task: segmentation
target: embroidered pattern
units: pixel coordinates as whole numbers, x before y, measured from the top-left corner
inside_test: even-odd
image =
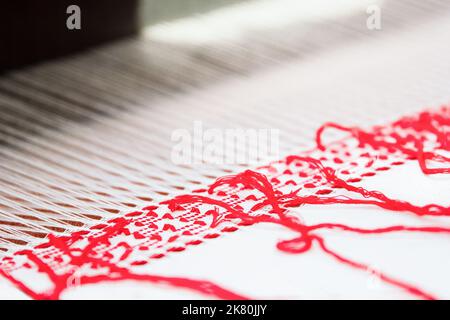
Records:
[[[80,285],[105,281],[117,281],[126,279],[165,284],[191,289],[214,297],[228,299],[240,299],[249,298],[220,287],[210,282],[183,278],[158,276],[139,273],[139,267],[206,241],[257,223],[275,223],[297,233],[296,237],[276,243],[278,250],[295,255],[317,248],[341,263],[358,270],[368,270],[369,266],[352,260],[328,248],[326,240],[315,231],[325,229],[332,229],[347,232],[365,234],[378,234],[399,232],[450,233],[450,228],[440,227],[411,227],[396,225],[383,228],[365,229],[337,223],[305,224],[290,208],[305,205],[354,204],[378,207],[403,214],[413,214],[419,216],[450,216],[450,208],[434,204],[418,206],[408,202],[389,198],[380,191],[367,190],[357,185],[361,180],[379,174],[385,174],[394,167],[416,160],[424,174],[439,174],[450,173],[450,168],[445,166],[450,159],[445,153],[450,151],[450,108],[443,107],[435,111],[425,111],[417,115],[402,118],[388,126],[378,126],[366,131],[359,128],[351,128],[329,122],[317,130],[317,148],[296,155],[292,155],[263,167],[220,178],[208,188],[195,190],[192,194],[178,196],[110,220],[102,224],[64,236],[49,235],[48,241],[30,250],[23,250],[3,258],[0,264],[0,272],[30,296],[37,299],[56,299],[75,281]],[[433,299],[434,295],[414,286],[391,277],[378,269],[375,274],[380,280],[402,289],[418,298]],[[45,290],[37,290],[23,277],[24,271],[48,279],[49,285]],[[323,132],[330,129],[341,130],[348,134],[344,139],[326,144],[323,140]]]

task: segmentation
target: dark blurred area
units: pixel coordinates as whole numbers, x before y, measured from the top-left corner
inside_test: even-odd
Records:
[[[137,0],[54,0],[39,1],[31,0],[21,0],[17,1],[3,1],[0,5],[0,31],[1,37],[0,71],[6,70],[66,54],[78,50],[84,49],[93,45],[116,39],[135,33],[138,29]],[[69,30],[66,26],[66,20],[69,15],[66,11],[69,5],[77,5],[82,8],[81,16],[82,20],[82,28],[78,30]]]
[[[236,0],[190,0],[182,1],[174,0],[164,1],[142,0],[48,0],[41,1],[31,0],[20,0],[16,1],[1,1],[0,6],[0,37],[1,41],[0,60],[0,72],[75,52],[113,40],[136,34],[140,26],[156,22],[165,19],[174,19],[190,14],[203,12],[222,5],[240,2]],[[66,25],[66,21],[70,15],[66,11],[70,5],[78,5],[81,9],[82,28],[78,30],[69,30]]]

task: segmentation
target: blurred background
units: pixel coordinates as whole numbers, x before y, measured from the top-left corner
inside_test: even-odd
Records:
[[[176,165],[171,160],[171,134],[177,129],[191,130],[194,121],[201,121],[206,128],[280,129],[280,156],[312,145],[315,129],[322,123],[330,120],[367,126],[392,120],[399,115],[448,102],[450,95],[450,2],[445,0],[420,1],[370,0],[140,0],[73,0],[3,1],[0,5],[0,217],[0,254],[38,243],[50,232],[62,234],[87,227],[98,222],[209,183],[219,176],[241,171],[247,164],[209,164]],[[68,29],[67,24],[73,13],[66,10],[71,5],[78,5],[80,29]],[[262,164],[269,159],[258,159]]]
[[[435,0],[424,3],[414,0],[399,1],[385,0],[343,0],[335,1],[321,0],[317,1],[297,0],[169,0],[165,1],[151,0],[132,0],[128,1],[110,0],[89,1],[85,0],[49,0],[38,2],[31,0],[21,0],[2,4],[0,8],[2,49],[0,57],[0,70],[6,70],[69,54],[111,41],[139,34],[143,32],[154,41],[180,46],[214,42],[237,42],[245,48],[246,52],[257,52],[261,55],[269,55],[262,46],[276,48],[280,53],[304,54],[313,47],[330,47],[349,39],[354,40],[376,35],[366,26],[369,14],[382,9],[382,30],[390,33],[409,26],[420,24],[445,14],[448,9],[447,1]],[[81,29],[69,30],[66,23],[70,15],[66,10],[72,5],[79,6],[81,13]],[[242,53],[243,48],[234,47]],[[272,60],[277,60],[274,54]]]

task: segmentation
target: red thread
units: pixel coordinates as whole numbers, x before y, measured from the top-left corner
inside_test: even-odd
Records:
[[[280,241],[276,245],[279,250],[292,254],[299,254],[317,248],[340,263],[359,270],[368,270],[369,266],[347,258],[328,247],[324,238],[316,234],[317,230],[330,229],[361,234],[380,234],[396,232],[450,233],[450,228],[438,227],[409,227],[400,225],[373,229],[357,228],[342,224],[326,223],[307,225],[289,213],[289,208],[303,205],[352,204],[375,206],[394,212],[412,214],[419,216],[450,216],[450,208],[433,204],[418,207],[408,202],[389,198],[381,192],[369,190],[350,184],[360,181],[359,177],[345,181],[336,175],[336,170],[323,164],[327,157],[314,158],[306,155],[292,155],[278,162],[298,168],[308,168],[314,172],[310,174],[303,170],[295,174],[291,169],[284,169],[284,175],[324,180],[326,185],[334,189],[342,189],[355,196],[325,196],[333,192],[329,189],[320,189],[312,195],[302,196],[298,194],[301,188],[286,194],[274,189],[274,184],[280,184],[280,179],[266,177],[263,173],[247,170],[239,174],[221,177],[207,189],[197,191],[202,194],[207,190],[208,195],[192,194],[179,196],[160,203],[173,212],[195,205],[190,209],[192,214],[202,214],[196,205],[202,204],[211,207],[205,214],[211,217],[210,230],[202,237],[208,239],[220,236],[215,227],[224,223],[233,222],[240,226],[262,223],[274,223],[297,233],[293,239]],[[6,271],[4,265],[0,265],[0,273],[34,299],[57,299],[68,286],[70,278],[74,276],[74,269],[59,275],[45,260],[51,256],[38,257],[37,251],[52,248],[62,253],[71,267],[80,267],[88,265],[93,269],[106,270],[105,274],[78,277],[78,284],[86,284],[108,281],[134,280],[183,288],[224,299],[245,299],[245,297],[222,288],[210,282],[176,277],[137,274],[113,261],[114,255],[109,252],[100,253],[100,248],[122,249],[121,262],[133,255],[134,249],[125,241],[113,246],[112,241],[116,236],[132,234],[136,240],[147,239],[159,242],[164,238],[157,231],[158,227],[153,221],[146,224],[153,233],[147,235],[143,232],[129,231],[132,225],[143,226],[141,212],[137,211],[96,226],[91,227],[92,233],[84,231],[74,233],[68,237],[49,236],[48,242],[33,249],[16,252],[16,256],[24,256],[28,259],[24,266],[34,265],[47,276],[54,286],[49,292],[38,293]],[[450,159],[438,153],[437,150],[450,151],[450,135],[446,130],[450,125],[449,108],[443,107],[437,112],[423,112],[414,117],[405,117],[387,127],[376,127],[370,132],[354,127],[347,127],[329,122],[318,129],[316,137],[318,150],[327,149],[321,139],[325,129],[332,128],[347,132],[359,142],[359,148],[369,147],[374,150],[391,154],[398,153],[410,160],[417,160],[424,174],[450,173],[450,168],[428,168],[427,161],[448,163]],[[256,202],[247,213],[239,204],[226,203],[229,194],[219,188],[224,187],[258,191],[262,196],[247,196],[244,200]],[[378,270],[374,274],[381,280],[420,298],[435,299],[433,295],[417,287],[395,279]],[[177,252],[185,250],[186,246],[176,245],[179,236],[171,236],[168,241],[174,243],[167,251]],[[159,219],[156,211],[160,206],[148,206],[142,210],[148,211],[144,218]],[[365,167],[372,167],[377,161],[370,153],[366,152],[359,156],[369,159]],[[79,239],[87,240],[88,244],[82,249],[72,246]],[[178,231],[174,225],[165,223],[161,230],[173,232]],[[147,260],[135,260],[130,264],[137,267],[148,264]],[[204,220],[198,219],[191,224],[200,227],[207,226]],[[221,232],[232,232],[238,229],[233,226],[222,227]],[[345,163],[345,158],[333,157],[333,164]],[[198,239],[188,241],[184,245],[199,245],[202,241]],[[164,253],[155,253],[149,258],[158,259],[164,257]],[[303,188],[316,188],[316,184],[305,182]],[[161,221],[174,219],[172,214],[166,213]],[[389,160],[389,156],[380,153],[378,159]],[[402,165],[404,161],[393,161],[391,165]],[[147,250],[148,246],[140,245],[137,250]],[[192,235],[192,231],[184,230],[183,235]],[[15,264],[10,257],[2,261]],[[62,263],[63,259],[59,256],[53,260]],[[359,166],[355,161],[347,162],[352,166]],[[379,167],[378,171],[385,171],[390,167]],[[294,179],[284,185],[296,185]],[[375,172],[366,172],[363,176],[371,176]],[[340,150],[334,149],[330,152],[337,155]],[[430,141],[435,144],[433,149],[428,146]],[[266,213],[261,213],[263,208],[270,208]],[[219,201],[214,195],[225,199]]]
[[[450,168],[430,168],[426,165],[428,160],[447,163],[450,161],[450,158],[438,154],[434,152],[425,151],[424,142],[425,135],[429,135],[433,136],[437,145],[436,149],[450,151],[450,134],[447,130],[450,125],[450,119],[448,115],[450,111],[449,107],[444,106],[437,112],[423,111],[418,116],[404,117],[393,123],[392,128],[405,130],[403,134],[393,131],[387,133],[383,128],[378,127],[370,132],[361,129],[357,127],[348,127],[330,122],[323,125],[317,130],[316,137],[317,147],[321,150],[325,150],[326,148],[322,141],[322,135],[326,129],[331,128],[346,132],[359,141],[359,146],[362,147],[369,145],[375,149],[383,148],[392,153],[397,151],[407,156],[413,160],[417,160],[423,173],[427,174],[450,173]],[[412,132],[406,132],[407,129]]]

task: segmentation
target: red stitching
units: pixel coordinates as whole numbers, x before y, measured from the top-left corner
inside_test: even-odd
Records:
[[[381,234],[391,232],[409,232],[450,233],[450,229],[438,227],[418,227],[412,228],[401,225],[375,229],[364,229],[338,224],[327,223],[312,225],[305,225],[289,212],[289,208],[306,204],[360,204],[377,206],[388,210],[421,216],[432,215],[450,216],[450,208],[437,205],[416,206],[408,202],[392,199],[377,191],[372,191],[353,185],[363,178],[375,175],[374,171],[364,170],[359,174],[355,171],[376,166],[375,171],[387,171],[392,166],[402,165],[407,161],[417,161],[424,174],[450,173],[450,168],[429,168],[427,162],[449,163],[450,159],[438,153],[439,150],[450,151],[450,134],[446,131],[450,125],[449,108],[443,107],[436,111],[426,111],[415,116],[402,118],[391,125],[374,128],[370,131],[328,123],[318,129],[316,137],[318,149],[299,155],[292,156],[261,168],[259,172],[247,170],[239,174],[220,178],[207,189],[199,189],[193,194],[175,197],[156,206],[152,205],[90,228],[89,233],[84,230],[63,237],[49,236],[49,241],[33,249],[18,252],[12,257],[3,258],[0,267],[0,273],[33,298],[57,299],[68,286],[68,280],[80,266],[88,266],[93,270],[108,270],[100,275],[80,275],[79,284],[130,279],[155,283],[167,283],[176,287],[183,287],[220,298],[241,299],[245,297],[222,288],[209,282],[182,278],[135,274],[129,268],[147,264],[150,260],[164,257],[166,252],[184,251],[187,246],[201,244],[202,240],[216,238],[223,232],[235,232],[239,227],[262,223],[275,223],[297,232],[298,236],[293,239],[281,241],[276,245],[278,249],[293,254],[299,254],[317,247],[338,261],[352,268],[367,270],[369,266],[353,261],[330,249],[323,238],[314,232],[321,229],[330,229],[363,234]],[[50,292],[42,293],[35,292],[13,275],[17,269],[33,267],[36,272],[46,273],[54,285]],[[347,132],[359,145],[354,149],[350,148],[351,138],[339,143],[339,147],[327,150],[322,140],[322,133],[330,127]],[[375,275],[385,282],[398,287],[420,298],[431,299],[435,297],[419,288],[392,278],[378,270]],[[339,189],[364,197],[341,197],[331,195]],[[250,190],[256,193],[242,198],[238,194],[243,190]],[[253,203],[251,209],[246,212],[242,209],[244,203]],[[114,245],[116,237],[128,239]],[[338,178],[339,173],[349,177],[345,180]],[[84,241],[86,245],[81,248],[74,246]],[[19,256],[27,258],[25,262],[20,262]],[[360,151],[358,160],[354,154]],[[334,155],[329,158],[327,152]],[[311,192],[304,189],[316,189]],[[262,208],[270,209],[267,213]],[[144,253],[147,259],[142,259]]]

